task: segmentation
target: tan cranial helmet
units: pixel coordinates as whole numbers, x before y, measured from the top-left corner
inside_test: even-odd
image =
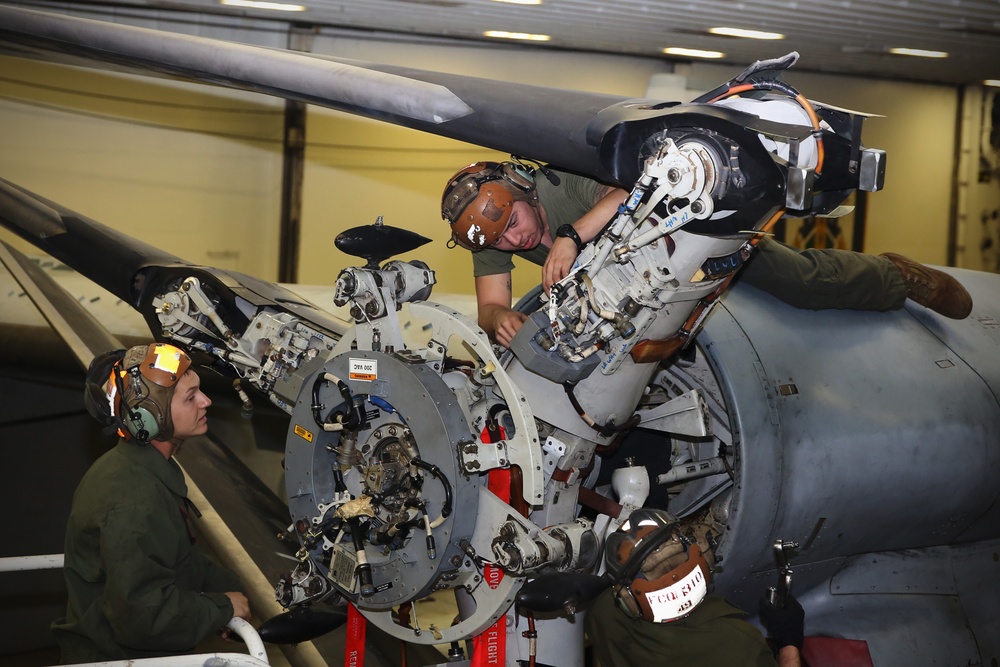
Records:
[[[680,523],[664,510],[642,508],[633,512],[619,530],[608,536],[605,546],[605,554],[608,571],[615,576],[614,594],[617,605],[632,618],[661,623],[670,622],[687,616],[701,603],[707,594],[713,559],[713,544],[708,526],[700,523]]]
[[[537,206],[538,198],[532,171],[514,162],[478,162],[460,170],[449,180],[442,197],[442,217],[451,224],[453,242],[472,251],[489,247],[497,242],[508,226],[515,201],[525,201]]]
[[[164,441],[173,437],[173,425],[170,410],[175,385],[191,364],[191,358],[182,350],[170,344],[153,343],[107,353],[94,359],[88,370],[84,404],[92,415],[107,426],[116,426],[120,435],[126,439],[134,437],[145,444],[154,439]]]

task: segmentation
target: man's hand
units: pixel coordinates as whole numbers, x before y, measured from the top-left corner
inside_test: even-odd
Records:
[[[225,592],[224,594],[228,597],[234,610],[233,617],[237,617],[250,622],[250,612],[249,601],[243,593],[239,592]],[[219,633],[222,638],[227,641],[234,642],[242,641],[240,637],[228,627],[223,627]]]
[[[251,615],[248,598],[243,593],[239,592],[226,592],[225,595],[229,598],[234,610],[233,616],[241,618],[247,621],[250,621]]]
[[[476,288],[478,311],[478,322],[488,335],[505,347],[509,347],[511,340],[527,319],[527,315],[514,311],[511,307],[512,300],[511,289],[511,277],[509,273],[476,277]]]
[[[505,347],[509,347],[512,339],[519,330],[523,324],[528,318],[526,314],[509,309],[504,310],[497,308],[493,318],[493,327],[495,340]]]
[[[557,237],[554,241],[544,264],[542,274],[542,285],[547,294],[551,285],[567,276],[578,254],[576,244],[571,238]]]

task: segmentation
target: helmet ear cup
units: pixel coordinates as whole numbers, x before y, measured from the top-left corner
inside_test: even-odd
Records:
[[[521,192],[528,193],[535,189],[534,171],[516,163],[512,162],[505,162],[501,164],[503,178]]]
[[[124,423],[129,433],[142,443],[147,443],[155,438],[159,435],[160,429],[158,419],[150,411],[143,407],[135,407],[133,408],[128,408],[125,416]]]
[[[103,372],[105,366],[113,363],[106,383],[99,388],[104,398],[96,397],[96,383],[84,396],[89,411],[105,423],[112,421],[126,440],[130,435],[145,445],[154,439],[167,440],[174,436],[171,415],[171,403],[175,385],[192,364],[189,356],[180,349],[168,344],[152,343],[101,356],[93,365]]]

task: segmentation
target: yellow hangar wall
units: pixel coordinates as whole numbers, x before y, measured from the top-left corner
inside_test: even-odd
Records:
[[[281,185],[282,104],[270,98],[159,79],[125,75],[12,58],[0,58],[0,177],[105,224],[153,244],[190,261],[232,268],[273,279],[277,273],[276,245]]]
[[[165,80],[89,70],[6,57],[0,59],[0,176],[97,220],[159,246],[190,261],[226,267],[268,279],[276,278],[281,182],[283,103],[265,96]],[[333,239],[339,231],[383,217],[386,224],[410,228],[432,239],[432,243],[402,258],[422,258],[437,272],[439,291],[473,293],[469,253],[445,248],[449,230],[440,217],[439,199],[445,180],[462,165],[481,159],[503,159],[504,155],[462,143],[310,106],[308,112],[299,274],[301,284],[333,284],[340,269],[356,263],[334,249]],[[889,157],[886,190],[869,197],[866,251],[897,251],[927,263],[946,264],[954,190],[957,123],[960,93],[953,87],[856,79],[798,71],[787,78],[810,98],[886,116],[866,122],[865,144],[887,150]],[[667,61],[522,49],[423,44],[332,37],[316,39],[312,50],[347,57],[515,81],[641,97],[654,78],[676,71]],[[700,64],[675,68],[689,90],[704,90],[730,78],[739,68]],[[538,281],[538,271],[530,266],[515,272],[514,293],[523,293]],[[962,265],[981,269],[978,253],[958,253]],[[983,190],[987,207],[995,182]],[[811,66],[806,55],[799,63],[802,71]]]

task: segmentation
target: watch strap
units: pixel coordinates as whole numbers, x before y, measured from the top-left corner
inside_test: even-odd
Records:
[[[565,224],[556,229],[556,236],[573,240],[577,247],[578,254],[582,250],[585,244],[580,237],[578,233],[572,225],[568,224]]]

